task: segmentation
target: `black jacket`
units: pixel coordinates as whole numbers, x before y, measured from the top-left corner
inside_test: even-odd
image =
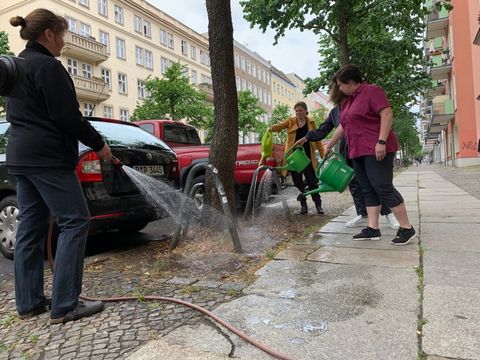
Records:
[[[24,65],[26,77],[24,84],[26,96],[22,98],[7,98],[6,104],[7,120],[11,123],[6,160],[7,166],[18,167],[34,167],[39,168],[48,167],[73,169],[78,161],[78,140],[90,147],[95,151],[99,151],[105,144],[101,136],[83,117],[80,111],[73,82],[68,73],[62,65],[47,49],[37,42],[28,42],[26,48],[18,56],[25,59]]]
[[[318,141],[322,140],[335,128],[340,124],[340,120],[339,113],[340,111],[338,106],[337,106],[331,110],[327,118],[323,123],[319,125],[318,129],[313,130],[308,132],[306,136],[307,140],[311,142],[314,141]],[[348,150],[345,138],[344,137],[340,140],[339,149],[340,154],[346,158],[348,158]]]

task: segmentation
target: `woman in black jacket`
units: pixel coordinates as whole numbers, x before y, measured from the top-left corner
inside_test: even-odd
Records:
[[[78,140],[92,148],[104,162],[113,159],[110,149],[99,134],[80,113],[73,82],[64,67],[55,57],[59,56],[64,45],[64,35],[68,27],[66,20],[45,9],[36,9],[24,18],[18,15],[10,20],[11,25],[20,27],[20,37],[28,42],[26,47],[19,55],[24,60],[25,80],[23,87],[25,94],[24,98],[6,98],[7,120],[11,123],[6,162],[9,172],[17,177],[17,196],[19,207],[19,217],[14,256],[16,306],[20,318],[26,318],[45,312],[47,305],[51,305],[50,323],[55,324],[74,320],[97,313],[103,309],[103,302],[84,302],[79,300],[82,283],[84,251],[90,223],[90,216],[83,192],[75,172],[78,159]],[[50,212],[56,217],[60,231],[57,248],[51,301],[46,299],[44,292],[44,241]]]

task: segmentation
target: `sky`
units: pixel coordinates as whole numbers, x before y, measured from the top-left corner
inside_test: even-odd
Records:
[[[243,12],[238,0],[231,0],[232,19],[234,30],[234,38],[238,42],[261,55],[265,60],[270,60],[274,66],[286,73],[294,72],[302,78],[318,76],[318,66],[319,60],[317,38],[312,32],[301,32],[297,30],[287,30],[285,36],[280,38],[277,45],[273,46],[275,32],[269,29],[265,34],[257,28],[250,29],[250,25],[243,17]],[[208,32],[208,19],[204,0],[146,0],[151,4],[180,21],[197,32],[202,33]]]

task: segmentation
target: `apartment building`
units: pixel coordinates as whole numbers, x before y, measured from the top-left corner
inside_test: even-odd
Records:
[[[270,87],[271,80],[270,73],[271,64],[257,53],[250,50],[245,46],[234,40],[234,58],[236,82],[237,91],[250,91],[258,98],[259,104],[266,112],[264,119],[271,117],[272,107],[272,101]]]
[[[271,70],[271,88],[273,103],[273,107],[280,105],[287,105],[291,113],[293,116],[294,112],[293,107],[296,101],[295,100],[296,87],[294,83],[280,70],[272,65]]]
[[[477,146],[480,135],[480,102],[475,100],[480,96],[480,47],[473,46],[472,42],[479,41],[477,17],[480,10],[480,0],[452,0],[453,10],[449,12],[444,9],[439,11],[433,6],[440,0],[427,0],[426,5],[432,10],[427,18],[426,43],[426,55],[432,64],[427,70],[432,78],[432,89],[426,94],[422,109],[424,117],[423,124],[423,130],[425,138],[425,150],[434,162],[458,166],[480,165],[480,158],[477,151]]]
[[[168,66],[177,61],[187,66],[186,71],[192,84],[197,85],[207,92],[208,98],[212,100],[210,61],[208,50],[208,41],[205,37],[143,0],[2,0],[0,7],[0,20],[3,30],[8,33],[10,49],[17,55],[24,48],[25,42],[21,40],[18,33],[19,29],[9,25],[9,18],[18,15],[25,16],[36,8],[46,8],[66,18],[69,24],[69,30],[65,38],[65,46],[59,59],[71,75],[75,85],[80,106],[84,114],[117,118],[128,120],[133,110],[147,95],[143,82],[150,76],[162,78]]]
[[[287,76],[287,78],[295,85],[294,98],[294,103],[298,102],[299,101],[304,101],[307,105],[308,109],[312,111],[315,109],[315,104],[314,93],[311,93],[306,96],[303,93],[305,89],[305,85],[304,81],[301,77],[294,73],[289,73],[285,75]]]

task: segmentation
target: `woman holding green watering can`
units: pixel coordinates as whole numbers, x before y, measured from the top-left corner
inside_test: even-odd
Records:
[[[295,104],[294,109],[296,115],[287,119],[280,123],[270,126],[270,131],[277,132],[287,128],[288,134],[285,146],[285,151],[291,149],[296,141],[303,137],[310,131],[316,128],[314,120],[308,117],[308,109],[305,102],[301,101]],[[315,147],[317,148],[322,159],[324,155],[323,143],[319,142],[313,143],[313,142],[303,146],[307,156],[312,162],[301,172],[290,171],[294,184],[301,193],[305,192],[305,185],[303,179],[304,175],[309,188],[313,189],[318,186],[315,174],[317,163],[315,155]],[[319,194],[313,194],[312,197],[318,214],[324,214],[322,206],[321,198]],[[300,201],[301,207],[300,214],[304,214],[308,213],[307,200],[303,198],[298,201]]]
[[[358,234],[353,236],[353,240],[381,240],[381,235],[378,224],[380,209],[382,204],[389,207],[398,219],[400,227],[391,242],[392,245],[407,245],[415,235],[415,230],[409,221],[404,200],[400,193],[393,187],[393,160],[398,147],[397,139],[392,130],[393,113],[389,102],[384,92],[380,87],[364,82],[360,69],[356,65],[344,65],[336,74],[337,83],[341,91],[348,97],[342,106],[340,114],[341,123],[337,128],[326,151],[327,155],[344,134],[349,147],[349,156],[353,161],[354,172],[364,192],[368,216],[368,226]]]
[[[335,106],[330,112],[326,120],[318,128],[308,132],[305,137],[298,140],[294,145],[300,146],[307,142],[323,140],[330,132],[340,124],[340,117],[339,115],[341,106],[347,98],[340,90],[334,76],[329,86],[329,93],[330,100]],[[367,226],[367,212],[365,202],[365,197],[360,185],[355,176],[349,182],[348,186],[353,199],[357,215],[350,220],[346,222],[346,227]],[[388,207],[382,206],[380,214],[385,216],[389,227],[398,231],[399,224],[392,212]],[[342,136],[339,146],[339,153],[343,156],[350,167],[354,167],[352,161],[348,156],[348,147],[346,143],[346,139]]]

